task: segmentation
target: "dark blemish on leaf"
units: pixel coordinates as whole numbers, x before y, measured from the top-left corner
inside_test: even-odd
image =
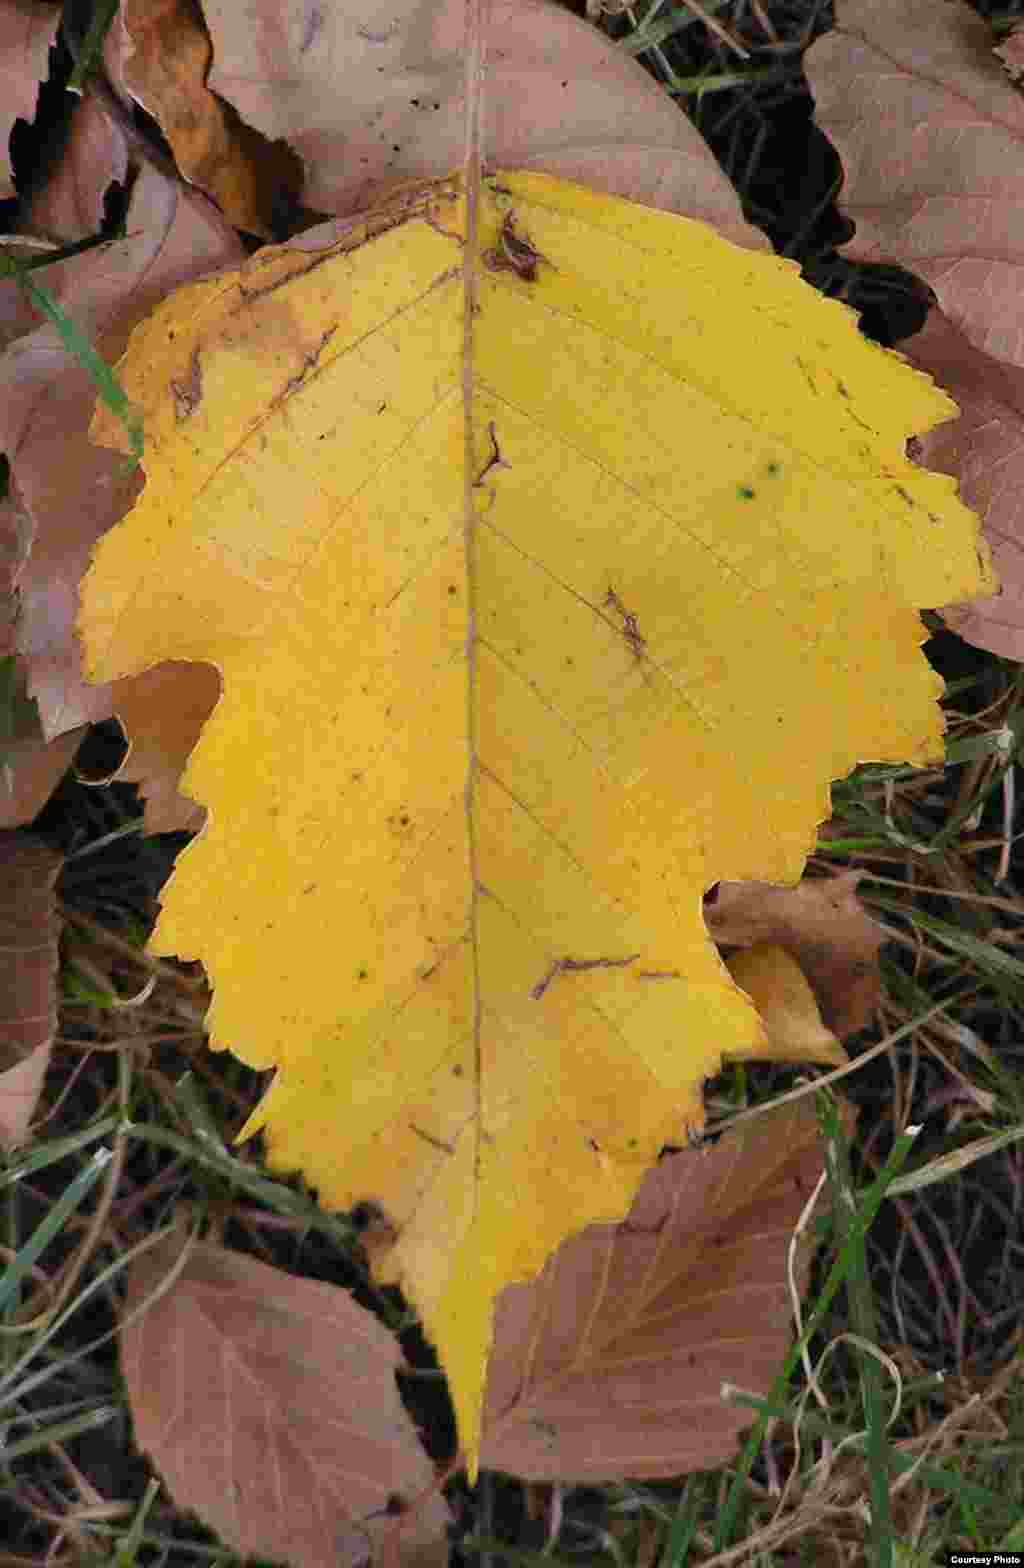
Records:
[[[697,1361],[696,1353],[690,1352],[687,1357],[688,1365],[692,1367],[696,1365]]]
[[[537,280],[537,262],[548,260],[532,246],[528,239],[516,233],[513,215],[509,212],[504,218],[497,248],[485,252],[482,258],[485,266],[494,271],[512,271],[529,283]]]
[[[737,486],[737,492],[740,497],[746,499],[751,499],[755,497],[755,491],[750,487],[745,485]]]
[[[417,98],[410,98],[410,104],[418,109],[420,106],[420,100]]]
[[[481,486],[486,475],[495,467],[511,468],[511,464],[503,458],[498,443],[494,421],[489,421],[488,428],[492,450],[483,468],[474,483],[474,488]]]
[[[896,492],[908,505],[913,506],[913,497],[900,485],[895,485],[894,488]]]
[[[307,895],[316,889],[318,884],[312,883],[304,887],[303,894]]]
[[[460,1065],[456,1064],[452,1070],[453,1076],[460,1077],[464,1075],[464,1068]]]
[[[410,1124],[411,1131],[430,1145],[450,1155],[454,1155],[455,1151],[454,1146],[432,1136],[413,1124]]]
[[[447,593],[451,596],[457,595],[457,586],[454,584],[449,584],[447,588]]]
[[[850,394],[842,381],[837,378],[836,386],[839,394],[845,398],[849,399]]]
[[[585,1137],[585,1143],[589,1149],[594,1152],[600,1152],[599,1144],[592,1137]]]
[[[565,663],[567,667],[574,667],[574,660],[572,656],[566,656]]]
[[[176,420],[181,421],[189,417],[200,404],[202,395],[202,382],[198,349],[194,349],[191,357],[188,381],[171,381],[170,386],[174,400]]]
[[[637,659],[641,658],[646,645],[646,640],[639,632],[636,615],[627,611],[613,588],[609,587],[608,592],[603,602],[603,606],[613,608],[623,619],[623,635],[630,644]]]
[[[363,981],[368,978],[369,972],[364,966],[357,971],[357,980]]]
[[[778,474],[780,470],[780,464],[774,461],[767,464],[767,473],[774,476]]]
[[[636,978],[644,980],[664,980],[678,978],[682,978],[681,972],[677,971],[637,971]]]
[[[377,411],[378,415],[385,411],[388,405],[386,401],[382,401],[378,406]]]
[[[548,972],[529,992],[531,999],[538,1000],[542,997],[553,979],[560,973],[585,971],[600,968],[624,967],[634,962],[641,954],[636,953],[620,960],[604,958],[592,960],[580,960],[569,958],[555,960]]]

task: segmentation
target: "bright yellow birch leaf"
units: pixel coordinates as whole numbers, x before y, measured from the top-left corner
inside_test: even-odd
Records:
[[[768,1050],[753,1004],[730,979],[703,927],[701,897],[714,880],[795,881],[829,804],[828,783],[862,759],[922,762],[941,756],[940,681],[923,659],[917,606],[950,603],[992,586],[973,515],[957,500],[954,481],[909,463],[904,442],[956,413],[929,378],[859,336],[852,313],[802,283],[794,264],[734,247],[708,227],[540,175],[515,173],[484,183],[474,232],[459,177],[406,196],[328,252],[272,246],[237,270],[179,289],[135,332],[117,373],[146,419],[146,490],[129,518],[102,540],[84,585],[80,626],[92,680],[114,680],[167,659],[210,660],[223,674],[223,695],[193,754],[182,787],[211,813],[170,882],[150,951],[202,958],[213,982],[212,1043],[279,1075],[244,1135],[264,1126],[273,1168],[301,1168],[329,1207],[376,1199],[398,1232],[383,1268],[415,1301],[448,1375],[469,1470],[474,1475],[494,1297],[587,1223],[621,1219],[659,1148],[702,1121],[700,1082],[729,1055]],[[116,445],[116,425],[100,412],[94,436]]]

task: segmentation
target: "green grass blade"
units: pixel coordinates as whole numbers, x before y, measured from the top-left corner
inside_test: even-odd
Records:
[[[90,376],[100,398],[120,420],[126,430],[133,455],[121,472],[129,473],[143,456],[143,428],[139,412],[134,408],[113,372],[76,325],[65,313],[47,291],[22,273],[19,281],[35,306],[55,327],[63,344]]]
[[[852,1325],[859,1338],[872,1345],[876,1343],[877,1327],[866,1255],[864,1231],[855,1224],[856,1203],[846,1141],[835,1098],[828,1089],[818,1094],[818,1113],[825,1139],[826,1164],[836,1197],[834,1208],[838,1237],[851,1248],[847,1287]],[[858,1359],[866,1430],[866,1453],[870,1490],[871,1532],[877,1568],[893,1568],[893,1537],[890,1501],[890,1463],[880,1365],[875,1357],[854,1343],[854,1349]]]
[[[789,1380],[805,1347],[823,1320],[836,1293],[848,1274],[855,1233],[866,1234],[885,1196],[889,1183],[898,1173],[905,1161],[919,1129],[915,1128],[903,1133],[897,1138],[881,1172],[872,1184],[858,1196],[858,1210],[851,1223],[851,1232],[841,1246],[818,1300],[806,1320],[803,1332],[793,1345],[769,1394],[771,1405],[784,1405]],[[765,1434],[770,1417],[762,1413],[754,1425],[737,1465],[735,1474],[717,1526],[714,1549],[718,1553],[730,1544],[746,1482]]]
[[[83,1170],[73,1180],[25,1245],[19,1251],[0,1277],[0,1311],[19,1288],[22,1280],[52,1240],[60,1231],[71,1213],[80,1206],[112,1158],[112,1151],[105,1146],[96,1150]]]
[[[111,1114],[96,1121],[77,1133],[42,1143],[31,1153],[4,1168],[0,1163],[0,1190],[8,1186],[77,1152],[89,1144],[115,1131],[121,1123],[121,1117],[117,1114]]]

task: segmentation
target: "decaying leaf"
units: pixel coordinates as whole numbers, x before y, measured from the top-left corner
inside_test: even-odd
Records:
[[[463,0],[392,0],[380,15],[368,13],[364,0],[335,0],[329,5],[239,7],[235,0],[204,0],[203,13],[214,46],[207,86],[268,138],[284,138],[300,157],[306,175],[302,199],[319,211],[339,216],[363,213],[404,180],[446,176],[465,156],[467,23],[480,14],[486,36],[486,153],[489,166],[539,170],[613,194],[711,222],[736,242],[771,253],[763,232],[745,221],[735,190],[697,129],[636,60],[562,4],[544,0],[492,0],[480,7]]]
[[[198,831],[206,815],[201,804],[187,802],[178,791],[180,767],[173,767],[174,759],[184,760],[190,754],[219,697],[220,686],[216,671],[210,665],[169,661],[113,686],[118,719],[129,740],[129,751],[115,775],[119,781],[138,783],[144,802],[144,830],[148,835],[168,831]]]
[[[238,1554],[282,1559],[293,1568],[338,1568],[367,1562],[400,1500],[407,1508],[432,1485],[433,1470],[400,1400],[394,1377],[402,1355],[393,1336],[344,1291],[326,1283],[292,1276],[209,1242],[195,1243],[184,1260],[185,1233],[177,1230],[135,1259],[128,1278],[121,1358],[138,1445],[151,1455],[173,1498],[199,1515]],[[401,1538],[411,1555],[443,1539],[449,1510],[436,1492],[405,1522]]]
[[[777,944],[793,956],[810,984],[826,1027],[841,1039],[866,1026],[881,991],[878,952],[885,939],[884,929],[869,917],[856,894],[856,887],[864,873],[855,870],[803,881],[791,889],[760,883],[721,883],[705,909],[708,930],[718,945],[748,947],[758,944]]]
[[[122,459],[89,443],[87,434],[95,388],[49,322],[41,323],[13,279],[0,280],[0,448],[10,460],[12,490],[25,514],[26,547],[15,573],[18,592],[17,647],[29,694],[37,704],[43,736],[48,743],[133,703],[131,687],[87,685],[81,676],[79,647],[73,632],[79,582],[94,542],[137,496],[140,478],[121,474]],[[245,248],[208,199],[146,162],[133,179],[128,173],[137,152],[130,125],[113,118],[89,95],[76,106],[62,160],[43,188],[34,192],[23,217],[29,228],[77,242],[99,229],[112,180],[130,186],[125,238],[46,267],[46,289],[87,338],[102,340],[105,354],[116,359],[132,328],[172,288],[198,272],[241,260]],[[158,755],[152,745],[142,791],[160,797],[159,828],[146,816],[148,831],[194,824],[197,806],[173,794],[187,753]],[[178,736],[170,714],[194,707],[195,675],[177,664],[183,687],[176,692],[163,685],[158,710],[146,709],[153,728]],[[8,518],[0,520],[6,550]]]
[[[200,9],[192,0],[123,0],[106,41],[105,58],[113,78],[156,120],[174,152],[177,164],[187,178],[211,195],[234,226],[270,238],[274,233],[275,199],[281,212],[286,195],[295,196],[302,180],[300,161],[282,140],[272,144],[241,120],[207,84],[212,48]]]
[[[918,445],[917,460],[934,471],[946,472],[957,479],[963,499],[984,519],[984,529],[999,576],[999,592],[941,609],[944,619],[963,638],[1002,656],[1024,661],[1024,571],[1021,564],[1024,517],[1020,496],[1024,493],[1024,366],[1008,367],[977,348],[939,310],[931,310],[923,328],[906,345],[914,362],[928,369],[956,399],[961,409],[960,417],[924,435]]]
[[[30,551],[33,531],[30,518],[9,490],[0,499],[0,830],[13,830],[32,822],[69,766],[85,733],[84,727],[71,729],[61,736],[47,740],[41,729],[38,710],[26,693],[26,672],[17,655],[19,609],[18,584]]]
[[[47,79],[49,50],[54,45],[61,15],[57,3],[39,4],[31,0],[6,0],[0,15],[0,144],[3,150],[3,163],[0,167],[0,199],[8,199],[16,194],[11,171],[7,163],[7,155],[11,133],[17,120],[33,121],[37,107],[37,84]]]
[[[627,1218],[618,1226],[594,1226],[563,1244],[535,1281],[508,1287],[499,1298],[495,1318],[495,1349],[489,1366],[481,1464],[526,1478],[579,1484],[673,1476],[726,1463],[734,1456],[738,1434],[752,1422],[751,1409],[722,1401],[724,1381],[766,1396],[791,1340],[792,1304],[787,1281],[787,1255],[795,1224],[822,1170],[814,1108],[802,1100],[726,1132],[714,1147],[666,1155],[644,1178]],[[811,1253],[805,1236],[796,1249],[796,1280],[802,1290]]]
[[[925,281],[937,298],[924,330],[897,345],[911,363],[930,373],[955,396],[963,417],[923,435],[918,448],[923,464],[957,475],[964,500],[981,514],[1002,582],[1002,592],[940,609],[960,635],[1003,656],[1024,660],[1024,510],[1024,345],[1020,304],[1024,282],[1024,171],[1018,151],[1024,130],[1024,96],[1003,70],[988,21],[963,0],[936,6],[929,0],[842,0],[836,8],[837,26],[808,49],[805,66],[820,123],[841,156],[844,174],[840,205],[857,226],[846,252],[853,260],[900,264]]]
[[[726,973],[702,921],[701,896],[716,879],[796,881],[828,804],[828,782],[866,757],[921,762],[941,754],[940,682],[922,657],[918,603],[948,602],[989,584],[974,522],[948,478],[919,471],[905,455],[907,436],[950,416],[952,404],[928,379],[860,337],[848,309],[805,286],[794,264],[736,248],[707,227],[537,174],[503,173],[464,193],[461,177],[407,191],[319,252],[309,237],[177,292],[137,331],[117,373],[147,420],[147,487],[128,521],[103,539],[84,585],[80,625],[91,679],[115,680],[171,658],[211,662],[224,689],[181,786],[211,813],[167,890],[153,950],[204,958],[215,989],[210,1032],[254,1065],[282,1069],[247,1133],[265,1125],[275,1168],[302,1167],[330,1206],[375,1199],[398,1235],[379,1272],[404,1284],[441,1354],[473,1472],[494,1298],[508,1282],[529,1278],[566,1234],[623,1216],[660,1147],[702,1119],[700,1081],[729,1053],[769,1052],[755,1009]],[[118,440],[101,412],[96,437]]]

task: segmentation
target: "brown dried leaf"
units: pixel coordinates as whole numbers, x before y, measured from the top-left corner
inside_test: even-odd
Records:
[[[187,1239],[180,1230],[138,1257],[129,1274],[121,1358],[139,1446],[151,1455],[177,1505],[193,1510],[237,1553],[283,1559],[293,1568],[330,1568],[366,1562],[396,1523],[387,1506],[396,1495],[409,1504],[433,1482],[433,1470],[398,1396],[394,1373],[403,1358],[394,1337],[341,1288],[289,1275],[211,1243],[195,1244],[174,1283],[136,1318],[130,1314],[157,1290],[180,1260]],[[400,1538],[402,1561],[421,1554],[442,1541],[449,1512],[437,1491],[409,1513]]]
[[[711,937],[721,946],[751,947],[755,944],[777,944],[794,958],[811,986],[825,1026],[841,1039],[866,1026],[878,1002],[880,987],[878,952],[885,939],[884,930],[868,916],[855,893],[862,872],[850,871],[819,879],[806,879],[793,888],[761,883],[720,883],[715,901],[705,904],[705,919]]]
[[[1024,99],[1007,79],[993,51],[989,25],[962,0],[936,7],[931,0],[842,0],[836,28],[818,39],[806,54],[805,67],[820,123],[841,155],[844,172],[841,206],[856,222],[856,232],[846,251],[857,259],[900,262],[932,286],[944,315],[981,351],[1008,364],[1024,364],[1019,318],[1024,249],[1024,169],[1017,152],[1024,129]]]
[[[10,136],[16,120],[21,119],[31,122],[35,118],[39,86],[47,81],[49,70],[49,49],[55,42],[61,11],[59,3],[40,4],[37,0],[3,0],[0,10],[0,146],[3,150],[3,161],[0,167],[0,199],[8,199],[16,194],[7,161]]]
[[[274,219],[296,198],[302,179],[301,162],[283,141],[270,144],[205,85],[213,48],[196,0],[124,0],[106,41],[105,59],[112,78],[158,122],[184,176],[209,194],[234,226],[267,239],[274,238]]]
[[[984,518],[984,530],[1002,584],[1000,593],[942,609],[944,620],[965,639],[998,655],[1024,661],[1024,515],[1020,501],[1024,490],[1024,368],[1006,365],[979,351],[939,310],[931,310],[922,330],[905,344],[908,360],[934,375],[960,406],[962,416],[918,437],[916,457],[920,464],[958,479],[963,500]]]
[[[87,733],[87,726],[82,726],[67,732],[48,742],[40,735],[20,737],[4,747],[0,759],[0,829],[14,829],[31,823],[46,803],[73,761],[79,746]]]
[[[988,24],[962,1],[936,6],[929,0],[843,0],[836,29],[815,42],[804,62],[820,123],[840,153],[845,171],[841,205],[857,225],[847,254],[858,260],[901,264],[929,283],[938,300],[925,330],[898,345],[907,358],[947,387],[963,408],[961,419],[934,431],[920,443],[920,461],[960,479],[965,500],[980,512],[1003,581],[1003,594],[943,612],[961,635],[993,652],[1024,660],[1024,449],[1020,422],[1024,404],[1024,347],[1020,303],[1024,287],[1024,169],[1018,151],[1024,131],[1024,98],[1004,71]],[[1008,40],[1000,52],[1008,63],[1014,53]]]
[[[198,832],[206,818],[205,807],[178,792],[180,766],[168,767],[168,759],[187,759],[220,696],[221,684],[217,670],[210,664],[168,661],[113,685],[115,711],[131,744],[123,763],[114,776],[120,781],[138,783],[144,802],[143,831],[148,834],[179,830]]]
[[[30,823],[45,804],[74,757],[85,731],[82,726],[48,742],[42,735],[36,706],[25,698],[22,665],[7,662],[0,676],[0,829],[14,829]],[[0,659],[16,662],[18,598],[17,583],[30,550],[32,529],[30,519],[10,494],[0,502]]]
[[[594,1225],[561,1246],[535,1282],[507,1287],[499,1298],[487,1387],[481,1464],[529,1479],[589,1484],[631,1477],[666,1477],[725,1463],[734,1453],[739,1433],[752,1422],[751,1411],[720,1400],[723,1380],[764,1396],[778,1372],[792,1333],[785,1261],[792,1231],[822,1168],[815,1114],[805,1101],[767,1113],[723,1135],[716,1147],[666,1156],[647,1175],[627,1220],[618,1225]],[[798,1283],[804,1280],[810,1256],[799,1248]]]
[[[303,201],[320,211],[344,216],[369,207],[395,183],[421,176],[443,176],[464,164],[466,0],[395,0],[379,14],[358,0],[336,0],[332,5],[238,7],[234,0],[205,0],[204,15],[215,50],[207,84],[268,138],[284,137],[301,157],[306,173]],[[764,234],[744,222],[736,193],[698,132],[642,67],[600,32],[550,0],[494,0],[486,9],[486,133],[488,162],[498,167],[536,169],[634,200],[715,224],[726,237],[757,250],[769,249]]]
[[[107,687],[87,684],[81,679],[79,646],[73,632],[79,582],[93,546],[141,489],[141,476],[121,477],[119,456],[91,445],[87,435],[96,393],[90,378],[65,349],[52,325],[39,323],[14,281],[0,282],[3,353],[0,357],[0,448],[10,459],[16,524],[4,525],[20,597],[17,644],[46,742],[63,739],[53,750],[36,739],[17,768],[19,795],[1,820],[26,820],[42,805],[81,738],[81,726],[120,711],[145,712],[135,753],[123,776],[141,779],[147,799],[147,831],[197,826],[197,805],[175,793],[200,708],[210,688],[212,672],[178,663],[163,676],[141,673]],[[153,166],[138,171],[127,219],[127,238],[45,269],[45,287],[111,360],[121,351],[131,329],[171,287],[244,254],[238,238],[208,202]],[[95,231],[103,218],[103,196],[112,178],[124,180],[136,151],[128,128],[95,98],[86,98],[76,110],[64,156],[26,214],[26,227],[73,241]],[[0,586],[10,616],[10,572]],[[146,703],[155,685],[160,686],[160,705]]]
[[[3,1018],[0,1024],[0,1145],[9,1150],[23,1141],[41,1088],[57,1024],[57,986],[59,922],[55,906],[54,887],[63,859],[42,842],[20,832],[0,832],[0,995],[3,999]]]

